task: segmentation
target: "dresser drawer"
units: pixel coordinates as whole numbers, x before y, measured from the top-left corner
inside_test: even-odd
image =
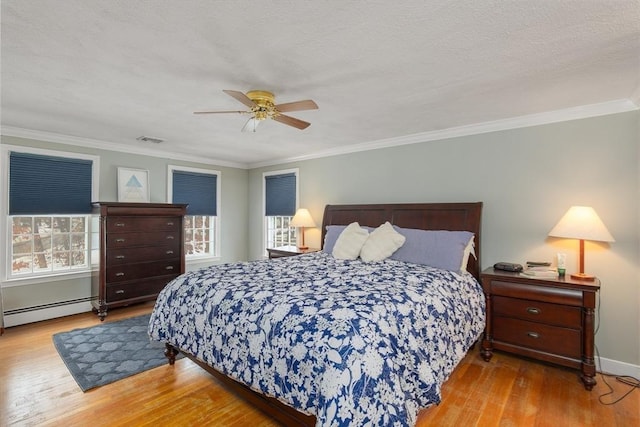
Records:
[[[177,275],[168,275],[149,279],[139,280],[131,282],[125,282],[117,284],[110,284],[106,286],[106,294],[108,302],[115,302],[142,297],[155,296]]]
[[[582,320],[582,311],[580,307],[553,304],[532,300],[526,300],[497,296],[493,296],[493,309],[495,314],[499,316],[512,317],[552,325],[564,326],[569,328],[580,329]]]
[[[121,248],[116,248],[106,253],[106,262],[107,266],[111,266],[149,261],[164,260],[179,258],[181,253],[180,242],[174,239],[166,246],[151,246],[143,247]]]
[[[140,231],[147,232],[170,231],[175,231],[180,230],[182,222],[180,217],[144,217],[124,216],[106,217],[106,229],[107,233],[114,232],[131,232]]]
[[[137,247],[145,246],[166,245],[176,242],[181,243],[180,240],[181,234],[178,230],[174,232],[165,232],[157,233],[142,232],[120,233],[111,233],[107,234],[106,239],[107,249]]]
[[[494,340],[513,344],[524,347],[577,359],[581,359],[581,331],[579,330],[547,325],[518,319],[494,316]]]
[[[120,282],[149,277],[159,276],[171,274],[179,274],[181,269],[181,259],[171,259],[173,260],[151,262],[119,265],[108,267],[106,271],[106,279],[108,284],[115,282]]]

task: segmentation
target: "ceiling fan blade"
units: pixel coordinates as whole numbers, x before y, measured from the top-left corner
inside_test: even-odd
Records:
[[[250,111],[238,111],[234,110],[232,111],[197,111],[192,113],[195,114],[214,114],[233,113],[243,114],[246,113],[250,113]]]
[[[243,93],[238,91],[228,90],[223,90],[223,92],[224,92],[250,108],[252,108],[257,106],[252,100]]]
[[[275,108],[280,112],[286,112],[307,110],[318,109],[318,105],[312,100],[304,100],[276,105]]]
[[[298,129],[302,130],[308,127],[311,123],[304,121],[288,116],[280,114],[271,118],[274,120],[287,125],[298,128]]]
[[[244,132],[256,132],[258,125],[264,120],[258,120],[254,117],[252,117],[246,122],[241,131]]]

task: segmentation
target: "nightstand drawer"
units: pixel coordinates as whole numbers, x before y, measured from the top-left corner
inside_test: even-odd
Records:
[[[533,322],[511,318],[496,316],[494,319],[494,340],[514,344],[520,346],[576,359],[580,359],[581,355],[581,331],[573,329],[551,326]]]
[[[296,256],[294,254],[279,251],[273,250],[269,250],[268,253],[269,253],[269,257],[270,259],[274,259],[284,257]]]
[[[508,317],[513,317],[525,320],[553,325],[562,326],[575,329],[580,329],[582,321],[581,308],[572,306],[566,306],[541,302],[533,300],[527,300],[498,296],[494,296],[493,301],[493,308],[496,315]]]
[[[533,279],[528,279],[527,283],[511,282],[495,280],[491,280],[491,294],[523,299],[532,299],[551,303],[571,305],[575,306],[582,307],[583,303],[583,296],[581,290],[568,289],[550,286],[544,282]]]

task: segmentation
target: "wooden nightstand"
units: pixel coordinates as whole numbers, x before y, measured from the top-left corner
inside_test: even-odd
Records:
[[[600,287],[600,282],[597,278],[594,282],[571,280],[568,275],[564,278],[531,278],[515,273],[501,271],[488,268],[481,273],[481,279],[486,299],[487,318],[481,354],[485,361],[490,361],[494,349],[501,350],[581,370],[581,378],[587,390],[591,390],[595,384],[594,341],[594,310],[596,306],[596,295]]]
[[[320,248],[313,248],[301,249],[296,246],[280,246],[282,247],[270,248],[267,249],[268,253],[270,259],[283,257],[294,256],[320,251]]]

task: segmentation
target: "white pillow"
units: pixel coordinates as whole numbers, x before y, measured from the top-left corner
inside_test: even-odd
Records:
[[[403,245],[406,239],[403,235],[397,232],[389,222],[386,222],[371,232],[371,233],[361,249],[360,254],[361,259],[366,262],[373,262],[383,260],[390,256],[399,248]]]
[[[463,255],[462,262],[460,270],[462,272],[467,271],[467,267],[469,256],[472,255],[477,261],[477,257],[475,251],[475,236],[472,236],[469,241],[464,250]]]
[[[355,260],[359,255],[362,247],[369,236],[369,232],[365,229],[361,228],[357,221],[348,225],[339,235],[332,252],[333,256],[338,259],[344,259]]]

